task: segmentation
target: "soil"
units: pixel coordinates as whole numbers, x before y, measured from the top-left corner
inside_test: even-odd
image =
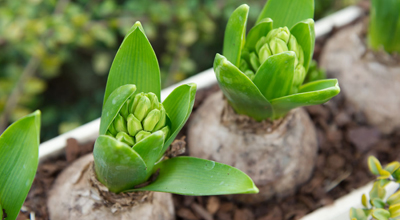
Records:
[[[211,196],[205,197],[182,196],[178,195],[173,196],[176,214],[178,220],[186,219],[191,220],[209,219],[224,220],[289,220],[298,219],[310,212],[323,206],[331,204],[334,200],[347,194],[353,190],[365,185],[375,178],[368,172],[367,157],[373,154],[384,164],[394,161],[400,161],[400,129],[388,134],[381,134],[378,129],[368,124],[364,115],[356,111],[345,99],[340,93],[339,95],[326,104],[306,108],[312,119],[317,129],[319,148],[316,167],[310,180],[299,188],[294,195],[281,199],[275,199],[252,206],[233,202],[224,197]],[[46,206],[47,193],[58,174],[74,160],[92,151],[94,142],[80,145],[73,139],[69,139],[67,145],[65,154],[41,163],[32,187],[18,219],[27,219],[31,212],[35,214],[36,219],[48,219],[48,214]],[[219,90],[216,85],[208,89],[197,92],[194,113],[205,97]],[[317,59],[326,39],[318,39],[315,49],[315,58]],[[179,139],[187,134],[185,126],[178,137]],[[191,150],[189,145],[186,150]]]

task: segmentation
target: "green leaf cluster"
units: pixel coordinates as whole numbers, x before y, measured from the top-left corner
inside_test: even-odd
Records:
[[[138,21],[131,29],[118,50],[109,73],[102,112],[100,127],[100,137],[96,140],[93,152],[94,156],[95,170],[98,180],[106,186],[111,191],[117,193],[127,191],[142,191],[147,190],[174,193],[188,195],[206,195],[244,193],[257,193],[258,191],[253,182],[248,176],[239,170],[229,166],[211,161],[189,157],[164,158],[163,155],[188,119],[193,107],[196,90],[196,84],[185,84],[178,87],[160,104],[160,72],[157,59],[140,23]],[[146,181],[158,170],[157,179],[144,187],[136,187]]]
[[[20,119],[8,127],[0,137],[0,211],[0,219],[2,219],[3,211],[4,208],[6,215],[6,219],[16,219],[32,185],[38,165],[39,138],[40,134],[40,111],[37,111]]]
[[[398,190],[394,193],[385,200],[386,194],[385,186],[391,182],[400,183],[400,163],[396,161],[388,164],[383,168],[381,164],[378,159],[371,155],[368,159],[368,165],[371,173],[377,176],[377,178],[373,185],[373,186],[369,193],[369,201],[364,193],[361,200],[363,208],[350,208],[350,218],[353,220],[367,220],[370,215],[375,219],[379,220],[400,219],[400,191]]]
[[[314,10],[314,0],[308,0],[295,1],[289,0],[269,0],[262,11],[255,26],[251,28],[246,38],[246,26],[249,9],[247,5],[240,6],[233,12],[226,27],[224,40],[223,55],[217,54],[214,61],[214,70],[220,87],[228,101],[238,114],[245,114],[259,121],[266,119],[275,119],[283,117],[292,109],[298,107],[325,103],[339,93],[340,89],[336,79],[319,80],[303,84],[312,59],[315,41],[313,14]]]
[[[368,34],[368,42],[370,47],[375,50],[378,50],[382,48],[389,53],[395,52],[400,53],[400,0],[386,0],[382,1],[378,0],[371,0],[370,19]]]

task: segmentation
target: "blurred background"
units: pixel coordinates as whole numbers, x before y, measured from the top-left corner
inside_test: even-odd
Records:
[[[222,50],[223,35],[226,23],[233,10],[241,4],[246,3],[251,7],[248,28],[253,25],[266,0],[161,0],[157,1],[139,0],[37,0],[0,0],[0,133],[11,123],[37,109],[42,110],[42,125],[41,142],[75,128],[100,116],[107,76],[113,58],[124,36],[136,20],[141,22],[158,58],[162,76],[162,86],[165,87],[212,67],[213,57]],[[315,0],[315,20],[357,2],[357,0]]]

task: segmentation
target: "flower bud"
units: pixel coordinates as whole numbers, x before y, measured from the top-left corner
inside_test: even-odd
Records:
[[[144,119],[151,107],[151,103],[148,97],[147,97],[143,95],[138,102],[136,108],[134,109],[134,113],[133,113],[136,118],[140,121],[142,121]]]
[[[250,63],[253,69],[256,70],[259,68],[260,64],[259,60],[257,56],[253,51],[251,54],[250,52]]]
[[[270,52],[269,46],[270,45],[266,44],[262,46],[259,51],[259,59],[261,64],[262,64],[266,61],[268,57],[272,55],[271,50]]]
[[[250,70],[247,70],[243,72],[249,79],[250,77],[250,80],[253,80],[255,76],[254,72]]]
[[[240,62],[240,64],[239,69],[243,72],[249,69],[250,68],[246,60],[245,59],[241,59]]]
[[[115,138],[119,141],[124,143],[130,146],[133,146],[135,142],[134,141],[133,137],[129,136],[127,133],[123,132],[119,132],[116,136]]]
[[[145,119],[143,121],[143,126],[144,130],[148,131],[152,131],[159,121],[161,116],[160,110],[156,109],[153,109],[153,110],[149,112]]]
[[[167,136],[168,138],[169,132],[170,131],[168,126],[166,126],[160,130],[164,133],[164,137],[166,140]]]
[[[282,40],[278,38],[274,38],[269,42],[269,46],[272,53],[273,54],[275,55],[276,54],[288,51],[288,48],[285,42]]]
[[[114,136],[118,133],[115,129],[114,127],[114,123],[111,123],[108,129],[108,132],[112,134]]]
[[[291,35],[288,45],[289,50],[295,52],[296,56],[295,62],[295,66],[299,65],[297,64],[303,65],[304,63],[304,54],[302,48],[298,43],[295,36]]]
[[[153,93],[150,92],[145,95],[149,98],[149,99],[151,103],[151,109],[155,109],[159,108],[159,104],[158,97]]]
[[[163,106],[161,104],[160,117],[159,121],[153,130],[154,133],[156,131],[159,130],[166,125],[166,116],[167,118],[166,112]]]
[[[140,93],[136,95],[133,100],[131,99],[129,106],[129,112],[132,113],[133,113],[136,108],[139,101],[144,95],[143,93]]]
[[[272,39],[277,38],[281,40],[286,44],[288,43],[290,36],[290,32],[288,28],[286,27],[282,27],[271,30],[267,35],[266,38],[266,42],[270,42]]]
[[[141,122],[132,114],[129,114],[127,120],[127,128],[129,135],[134,136],[140,131],[143,130]]]
[[[151,133],[146,131],[140,131],[140,133],[139,131],[135,137],[136,141],[136,143],[137,143],[149,136],[151,135]]]
[[[292,93],[296,93],[298,89],[299,86],[302,85],[303,82],[306,74],[305,67],[304,69],[303,65],[297,65],[297,67],[295,69],[293,81],[293,86]]]
[[[116,118],[115,118],[113,123],[114,125],[115,130],[118,132],[125,132],[125,133],[127,132],[127,128],[126,121],[122,115],[121,114],[117,114]]]
[[[129,107],[130,99],[128,99],[122,107],[120,111],[121,115],[125,118],[127,118],[129,114]]]
[[[255,46],[255,49],[257,52],[258,53],[262,47],[263,46],[267,43],[266,38],[265,36],[262,36],[257,42]]]

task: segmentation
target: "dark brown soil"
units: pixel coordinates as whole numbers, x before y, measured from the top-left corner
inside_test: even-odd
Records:
[[[339,95],[325,105],[314,106],[306,108],[312,119],[317,129],[320,148],[318,154],[317,165],[311,179],[299,189],[295,195],[282,199],[275,199],[252,206],[232,202],[223,197],[212,196],[208,197],[198,197],[174,195],[174,201],[178,220],[184,219],[197,220],[203,219],[238,220],[285,220],[298,219],[318,208],[330,204],[336,199],[372,181],[374,177],[368,172],[367,159],[369,155],[374,155],[384,164],[395,160],[400,161],[400,130],[396,131],[389,135],[383,135],[375,128],[368,125],[363,115],[347,104],[343,96]],[[34,183],[20,215],[21,219],[26,219],[30,212],[34,212],[37,219],[48,219],[46,204],[46,195],[58,174],[69,164],[80,156],[92,151],[94,142],[83,145],[79,145],[73,138],[67,141],[66,153],[49,161],[41,162]],[[216,85],[206,90],[199,91],[196,96],[194,111],[208,95],[218,90]],[[318,39],[314,55],[318,59],[319,53],[324,44],[324,39]],[[178,138],[187,135],[185,126]],[[189,151],[191,146],[187,146]]]

